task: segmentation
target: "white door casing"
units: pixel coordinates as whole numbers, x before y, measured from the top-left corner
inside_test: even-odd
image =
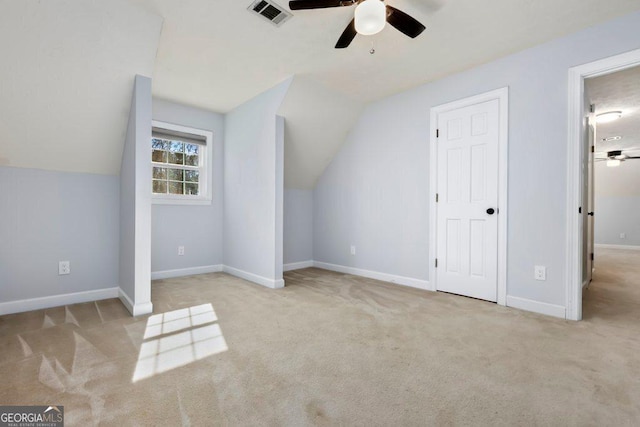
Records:
[[[591,282],[594,268],[594,254],[595,248],[594,241],[595,235],[594,231],[595,215],[595,155],[596,127],[592,124],[596,122],[593,113],[589,118],[587,124],[588,129],[587,150],[588,161],[587,168],[587,178],[588,182],[587,197],[587,263],[586,280],[588,285]]]
[[[433,108],[431,112],[431,124],[433,137],[430,148],[431,163],[430,186],[432,193],[430,235],[432,260],[431,273],[432,289],[478,298],[506,305],[506,250],[508,103],[508,87]]]
[[[584,100],[584,78],[600,76],[640,65],[640,49],[624,53],[578,66],[570,68],[568,72],[568,135],[567,158],[567,186],[566,223],[567,233],[565,246],[566,250],[566,318],[570,320],[582,320],[583,252],[583,232],[584,222],[580,211],[583,207],[583,192],[584,178],[581,170],[583,159],[582,151],[584,146],[583,136]]]

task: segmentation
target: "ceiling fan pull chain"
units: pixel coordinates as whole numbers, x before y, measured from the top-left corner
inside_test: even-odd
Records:
[[[371,43],[371,48],[369,52],[371,55],[375,54],[375,50],[373,40]]]

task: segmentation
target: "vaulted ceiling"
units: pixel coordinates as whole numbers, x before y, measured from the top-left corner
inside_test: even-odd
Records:
[[[372,101],[639,9],[639,0],[386,0],[392,5],[414,16],[428,27],[419,38],[411,40],[389,26],[373,37],[357,36],[349,48],[338,51],[332,47],[354,13],[352,7],[297,12],[279,28],[246,11],[252,0],[21,0],[0,0],[0,51],[4,54],[0,67],[0,163],[24,167],[117,174],[134,74],[153,77],[153,96],[225,113],[291,75],[297,76],[282,109],[287,121],[285,177],[287,187],[312,188],[364,105]],[[368,53],[373,43],[376,54]],[[285,0],[276,0],[286,8]]]

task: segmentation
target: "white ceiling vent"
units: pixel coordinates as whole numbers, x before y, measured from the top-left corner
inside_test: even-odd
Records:
[[[248,10],[259,15],[263,18],[277,26],[279,26],[291,17],[293,15],[272,1],[260,0],[255,0],[248,8]]]

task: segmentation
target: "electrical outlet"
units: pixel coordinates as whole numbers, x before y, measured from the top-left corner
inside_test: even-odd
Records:
[[[534,270],[534,274],[535,280],[541,281],[545,281],[546,279],[546,267],[544,266],[535,266]]]
[[[356,255],[356,246],[352,245],[351,244],[350,251],[351,255]]]
[[[626,233],[620,233],[620,236],[619,234],[620,239],[626,239]]]
[[[66,275],[70,274],[70,261],[60,261],[59,264],[59,275]]]
[[[179,246],[178,249],[178,255],[180,256],[184,256],[185,254],[185,247],[183,246]]]

